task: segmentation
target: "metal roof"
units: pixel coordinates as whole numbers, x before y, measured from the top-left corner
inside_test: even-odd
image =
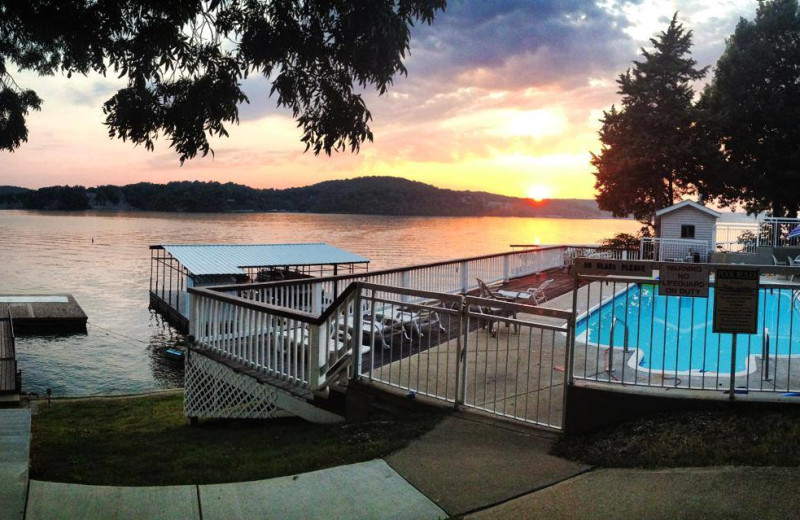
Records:
[[[167,251],[194,275],[235,274],[243,273],[243,267],[262,267],[297,266],[368,263],[368,259],[324,243],[301,243],[297,244],[234,244],[168,245],[152,246],[156,248],[161,247]]]
[[[710,215],[716,218],[720,218],[721,214],[697,202],[688,199],[668,207],[659,210],[654,214],[657,218],[667,213],[686,207],[690,207]]]

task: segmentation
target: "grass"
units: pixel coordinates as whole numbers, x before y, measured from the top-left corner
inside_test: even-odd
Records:
[[[780,409],[727,409],[723,410],[670,413],[639,419],[588,435],[563,437],[554,447],[553,454],[595,466],[651,468],[713,466],[722,465],[776,466],[800,466],[800,410],[795,407],[785,407]]]
[[[183,394],[174,394],[131,398],[60,402],[54,401],[51,407],[42,406],[32,422],[31,479],[88,484],[134,486],[219,483],[262,479],[293,474],[368,460],[387,455],[428,431],[443,417],[443,412],[429,411],[409,412],[400,416],[386,415],[363,422],[332,425],[316,425],[296,418],[238,421],[202,421],[198,426],[187,426],[182,410]]]

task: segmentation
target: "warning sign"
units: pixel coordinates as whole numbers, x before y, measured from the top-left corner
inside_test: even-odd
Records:
[[[713,326],[713,333],[729,333],[752,334],[757,333],[759,270],[745,267],[727,267],[716,269]]]
[[[624,276],[651,277],[653,269],[652,262],[639,262],[619,261],[596,259],[577,259],[578,265],[578,272],[581,274],[591,275]]]
[[[659,294],[665,296],[675,296],[707,298],[709,293],[709,270],[708,266],[703,264],[681,263],[670,263],[661,265],[659,272]]]

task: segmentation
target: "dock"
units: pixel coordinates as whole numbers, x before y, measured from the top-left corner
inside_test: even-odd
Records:
[[[86,332],[88,317],[70,294],[28,295],[15,294],[17,295],[0,295],[0,407],[18,405],[21,389],[21,374],[17,367],[15,339],[17,335],[32,334],[65,333]]]
[[[20,380],[17,368],[14,333],[11,320],[7,315],[4,317],[0,317],[0,405],[9,399],[9,395],[19,394],[20,388]]]
[[[76,332],[86,332],[87,316],[71,294],[51,294],[27,295],[17,294],[15,295],[0,295],[0,317],[9,316],[13,322],[13,327],[16,334],[28,334]]]

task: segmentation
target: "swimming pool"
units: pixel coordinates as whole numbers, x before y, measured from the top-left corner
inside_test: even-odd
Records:
[[[712,333],[713,301],[714,288],[710,289],[709,298],[689,298],[658,295],[656,286],[644,284],[634,284],[620,292],[579,320],[576,325],[576,340],[592,347],[607,348],[611,343],[612,321],[618,324],[614,327],[613,346],[622,350],[624,344],[625,328],[627,324],[629,348],[639,350],[628,360],[628,366],[635,370],[671,373],[677,375],[730,375],[732,335]],[[735,369],[737,376],[756,370],[755,358],[762,358],[764,330],[768,330],[770,359],[800,355],[800,303],[796,292],[791,289],[773,289],[761,287],[759,297],[758,334],[738,336]]]

